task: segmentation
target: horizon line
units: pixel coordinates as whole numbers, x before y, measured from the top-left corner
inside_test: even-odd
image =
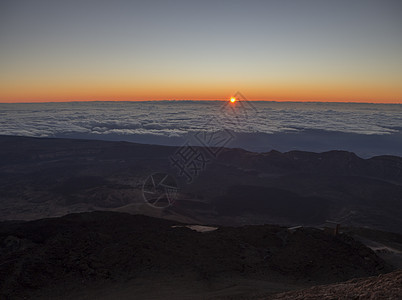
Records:
[[[56,103],[78,103],[82,102],[86,103],[91,102],[226,102],[230,99],[223,100],[215,99],[163,99],[161,100],[76,100],[54,101],[32,101],[10,102],[0,102],[0,104],[33,104]],[[401,105],[402,101],[400,102],[376,102],[354,101],[329,101],[307,100],[265,100],[257,99],[251,100],[247,99],[247,101],[252,102],[261,102],[284,103],[326,103],[355,104],[384,104]]]

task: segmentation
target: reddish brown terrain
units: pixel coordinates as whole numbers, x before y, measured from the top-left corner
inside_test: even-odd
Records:
[[[399,270],[394,272],[365,279],[355,279],[337,284],[318,286],[303,290],[278,294],[265,299],[280,300],[288,300],[292,299],[297,300],[307,299],[316,300],[343,299],[402,299],[402,271]]]

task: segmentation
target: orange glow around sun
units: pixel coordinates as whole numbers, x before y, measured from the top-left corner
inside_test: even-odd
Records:
[[[232,97],[230,100],[231,103],[235,103],[236,102],[236,98]]]

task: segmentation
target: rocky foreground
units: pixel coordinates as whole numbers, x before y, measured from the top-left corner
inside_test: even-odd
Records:
[[[386,273],[392,270],[375,252],[345,234],[335,236],[314,228],[301,228],[289,231],[286,227],[266,225],[235,227],[220,227],[213,231],[199,232],[183,226],[177,222],[130,214],[111,212],[94,212],[67,215],[63,217],[24,222],[0,222],[0,299],[41,298],[111,299],[121,292],[122,287],[111,293],[113,287],[124,284],[124,289],[132,289],[124,295],[119,295],[119,299],[166,299],[166,292],[171,299],[186,299],[189,294],[194,298],[253,298],[321,284],[337,283],[359,277],[368,277]],[[151,297],[149,293],[155,293],[155,287],[170,278],[176,278],[171,289]],[[98,288],[111,287],[95,297]]]
[[[384,275],[380,275],[376,277],[372,277],[365,279],[355,279],[337,284],[318,286],[302,290],[278,294],[271,297],[268,299],[285,300],[292,299],[296,300],[309,299],[313,300],[346,299],[402,299],[402,271],[398,270]]]

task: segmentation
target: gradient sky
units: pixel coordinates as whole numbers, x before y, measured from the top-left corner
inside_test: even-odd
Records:
[[[127,0],[101,1],[80,0],[76,1],[11,0],[0,2],[0,102],[104,100],[225,99],[238,90],[252,100],[389,102],[402,103],[402,0],[328,1],[324,0],[232,1],[131,1]]]

